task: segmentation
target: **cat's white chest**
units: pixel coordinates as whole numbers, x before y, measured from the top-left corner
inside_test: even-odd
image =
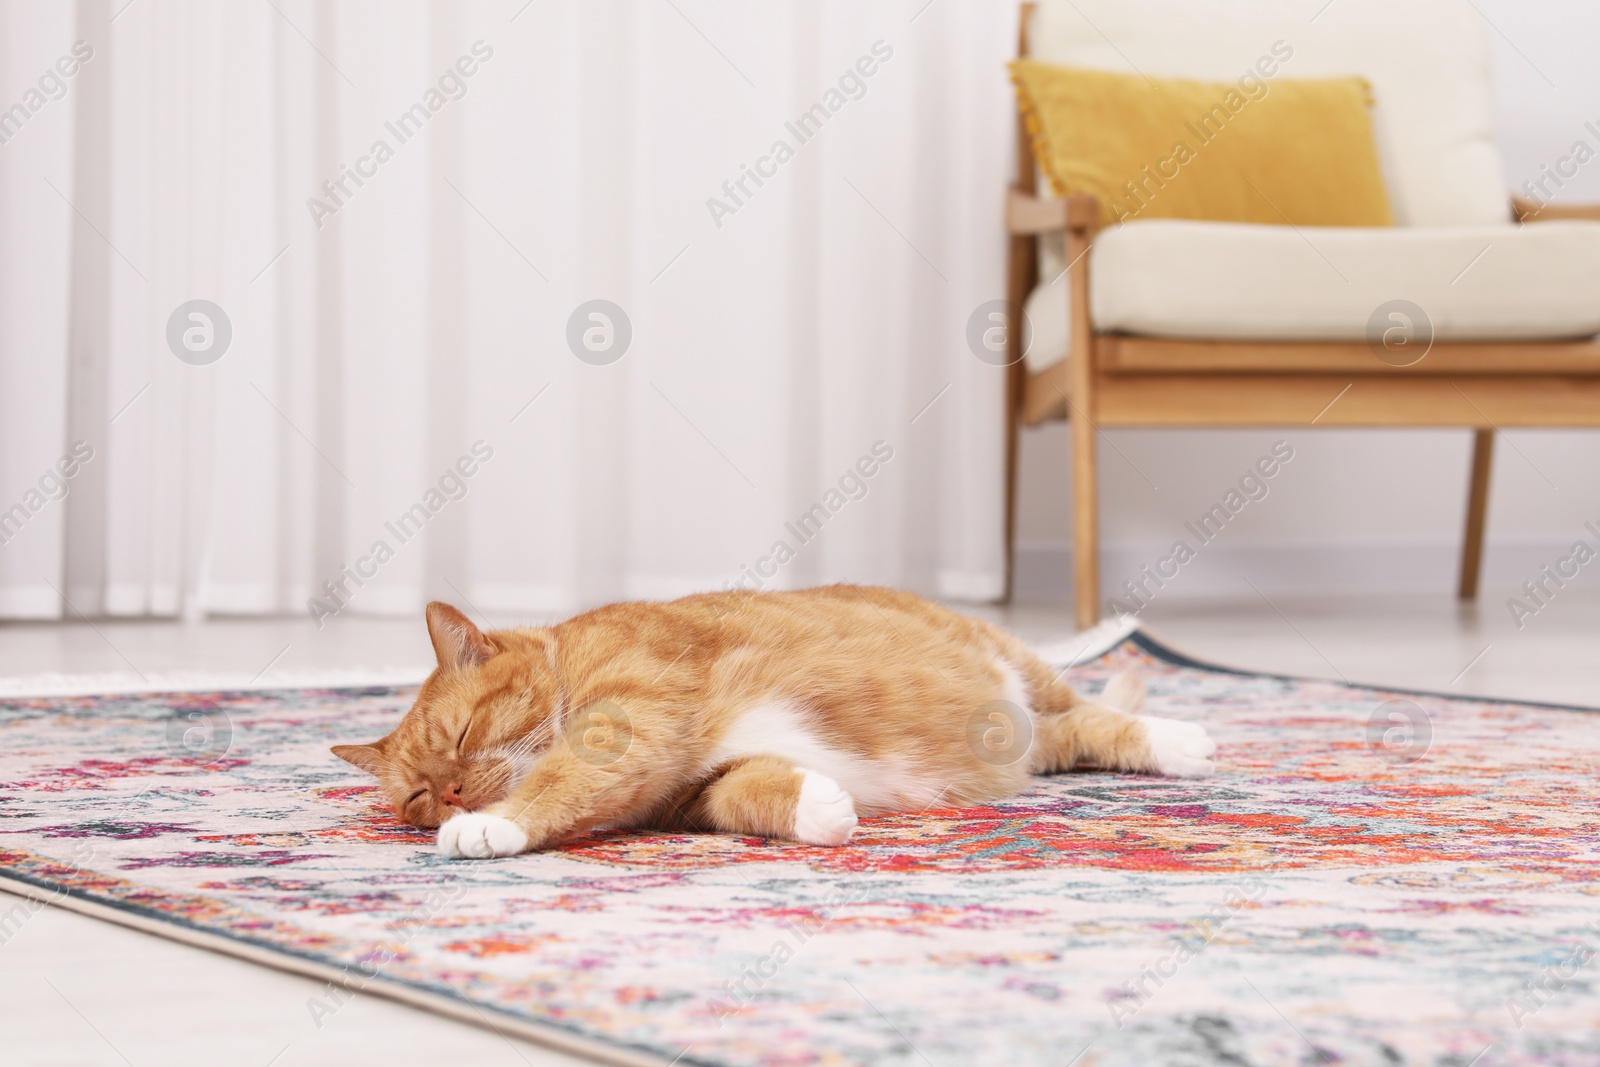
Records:
[[[834,780],[854,798],[858,812],[885,812],[930,804],[943,791],[940,783],[914,773],[906,759],[872,759],[826,743],[810,728],[803,710],[791,700],[769,700],[754,705],[737,716],[709,755],[712,767],[736,759],[762,755],[774,756]]]

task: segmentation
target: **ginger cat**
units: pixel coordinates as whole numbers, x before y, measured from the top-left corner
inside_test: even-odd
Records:
[[[704,829],[838,846],[852,836],[858,816],[990,802],[1021,792],[1031,774],[1095,768],[1188,777],[1211,774],[1214,745],[1200,725],[1140,715],[1144,686],[1131,674],[1115,677],[1095,704],[1081,697],[1007,631],[904,592],[841,585],[791,592],[704,593],[668,603],[621,603],[593,610],[550,628],[484,632],[447,603],[431,602],[425,613],[438,664],[395,731],[374,744],[334,746],[333,754],[377,776],[397,816],[417,826],[439,827],[438,849],[450,858],[490,858],[550,847],[600,828]]]

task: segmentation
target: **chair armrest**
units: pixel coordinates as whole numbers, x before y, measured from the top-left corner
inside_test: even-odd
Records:
[[[1075,195],[1064,198],[1040,198],[1014,185],[1008,192],[1006,208],[1006,220],[1008,232],[1013,235],[1034,235],[1057,232],[1064,230],[1093,231],[1099,222],[1099,204],[1093,196]]]
[[[1515,220],[1522,223],[1538,221],[1567,220],[1589,220],[1600,221],[1600,204],[1565,204],[1543,203],[1521,197],[1513,196],[1512,207]]]

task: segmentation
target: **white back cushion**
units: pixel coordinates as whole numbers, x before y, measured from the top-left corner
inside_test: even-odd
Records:
[[[1396,225],[1419,226],[1474,225],[1509,221],[1509,200],[1494,139],[1488,49],[1481,18],[1465,0],[1042,0],[1030,26],[1029,49],[1032,58],[1059,65],[1234,83],[1281,41],[1293,52],[1268,80],[1361,74],[1371,83],[1376,103],[1372,113],[1377,148]]]

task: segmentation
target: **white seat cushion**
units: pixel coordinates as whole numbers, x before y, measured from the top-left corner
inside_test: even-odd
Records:
[[[1575,221],[1418,229],[1302,228],[1177,220],[1145,220],[1110,228],[1097,236],[1090,256],[1091,316],[1095,329],[1172,338],[1352,341],[1366,340],[1369,321],[1381,305],[1400,298],[1420,306],[1431,322],[1435,339],[1443,341],[1529,340],[1589,337],[1600,332],[1600,222]],[[1038,370],[1067,352],[1067,283],[1064,278],[1040,283],[1026,306],[1032,330],[1027,363]]]
[[[1509,203],[1494,137],[1488,45],[1482,17],[1468,0],[1175,0],[1042,0],[1029,26],[1029,55],[1043,62],[1136,74],[1229,82],[1272,71],[1265,84],[1281,78],[1362,75],[1372,84],[1374,136],[1395,223],[1410,226],[1480,225],[1509,221]]]

